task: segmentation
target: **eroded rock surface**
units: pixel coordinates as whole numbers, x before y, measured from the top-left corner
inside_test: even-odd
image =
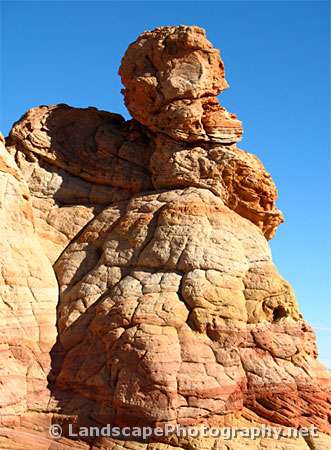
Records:
[[[114,420],[119,423],[176,421],[180,423],[222,423],[226,414],[234,413],[247,405],[263,417],[291,426],[307,423],[306,415],[318,407],[318,415],[314,420],[322,427],[327,424],[328,404],[325,396],[318,406],[308,403],[323,385],[328,383],[329,375],[316,360],[316,349],[312,332],[302,319],[291,288],[278,274],[272,263],[267,242],[258,228],[226,207],[220,199],[208,190],[189,188],[141,196],[105,209],[64,252],[55,267],[61,290],[58,318],[60,338],[66,354],[57,381],[57,386],[93,398],[102,412],[98,420]],[[280,412],[271,407],[280,401],[284,404]],[[93,357],[97,345],[99,358]],[[292,394],[283,398],[284,391]]]
[[[35,229],[29,191],[23,178],[13,159],[6,149],[1,134],[0,145],[0,304],[0,321],[1,325],[0,338],[1,357],[0,370],[0,416],[15,414],[19,415],[30,409],[41,410],[46,407],[49,399],[47,388],[47,376],[50,370],[50,352],[56,340],[56,307],[58,299],[58,291],[56,279],[51,265],[42,251]]]
[[[127,49],[120,68],[126,104],[134,119],[126,122],[121,116],[92,108],[80,109],[63,105],[43,106],[31,109],[14,125],[0,160],[0,172],[3,176],[3,261],[4,320],[14,321],[13,336],[3,333],[4,359],[11,357],[7,349],[15,347],[14,357],[3,372],[10,394],[0,394],[5,414],[1,415],[0,448],[16,449],[35,448],[45,449],[238,450],[244,448],[258,450],[329,449],[330,389],[330,372],[318,361],[315,334],[303,318],[291,287],[280,275],[273,264],[267,240],[272,238],[283,217],[275,205],[277,191],[271,177],[257,157],[235,146],[242,134],[242,124],[219,104],[217,97],[227,86],[219,51],[213,48],[202,29],[195,27],[161,27],[143,34]],[[265,424],[295,428],[316,425],[320,438],[236,440],[170,437],[147,443],[106,438],[71,440],[66,434],[54,444],[47,433],[50,423],[61,423],[65,431],[69,422],[87,425],[162,425],[167,424],[247,427]],[[41,334],[31,333],[26,345],[26,328],[33,325]],[[55,276],[45,255],[53,264],[58,290],[55,294]],[[48,310],[45,318],[38,308],[40,304]],[[55,314],[57,318],[57,343],[54,331]],[[10,375],[15,372],[22,374],[18,381]],[[18,279],[24,296],[15,288]],[[37,374],[35,360],[42,367]],[[34,282],[40,289],[35,295]],[[15,382],[20,388],[14,393]]]
[[[75,235],[101,210],[103,206],[122,199],[128,198],[134,193],[152,188],[148,167],[152,148],[138,123],[126,122],[121,116],[91,108],[84,109],[72,108],[66,105],[33,107],[14,125],[8,140],[8,146],[30,189],[35,216],[37,230],[44,249],[50,259],[53,263]]]
[[[134,118],[155,132],[165,133],[175,139],[192,142],[199,141],[212,141],[224,143],[236,142],[241,139],[242,131],[241,123],[234,114],[228,113],[225,108],[221,107],[216,96],[229,86],[224,77],[224,66],[219,53],[206,38],[204,30],[198,27],[163,27],[141,34],[136,41],[130,45],[125,54],[119,72],[125,87],[124,92],[126,106]]]
[[[163,136],[158,135],[156,142],[155,150],[151,158],[150,164],[154,188],[168,188],[193,186],[207,188],[221,198],[227,206],[259,227],[267,239],[272,238],[278,226],[283,220],[282,214],[275,206],[275,201],[277,197],[277,190],[270,175],[258,159],[253,155],[239,149],[235,145],[205,144],[190,144],[183,142],[178,142]]]

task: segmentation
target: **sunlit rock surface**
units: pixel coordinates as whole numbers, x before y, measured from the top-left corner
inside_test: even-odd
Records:
[[[278,193],[269,173],[254,155],[236,147],[242,135],[242,124],[220,104],[217,96],[228,87],[220,54],[206,38],[204,30],[197,27],[161,27],[141,35],[126,51],[120,68],[125,102],[134,119],[126,122],[121,116],[92,108],[81,109],[62,105],[42,106],[30,109],[13,127],[5,146],[2,139],[0,160],[1,202],[1,307],[0,402],[1,412],[0,449],[62,449],[221,450],[254,449],[305,450],[330,448],[330,372],[318,361],[315,334],[304,320],[292,290],[273,265],[268,242],[284,218],[275,205]],[[68,422],[78,425],[162,425],[247,427],[269,425],[298,428],[316,425],[320,437],[239,439],[165,437],[145,443],[111,438],[69,438],[67,431]],[[63,424],[64,436],[54,442],[47,431],[51,423]]]

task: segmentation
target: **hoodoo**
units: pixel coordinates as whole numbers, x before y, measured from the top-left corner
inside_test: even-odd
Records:
[[[0,154],[1,205],[0,280],[2,333],[0,410],[1,414],[0,449],[38,449],[237,450],[245,448],[255,450],[302,450],[330,448],[330,372],[318,361],[315,334],[302,315],[290,285],[280,276],[273,263],[268,243],[284,218],[275,205],[277,190],[269,173],[255,156],[237,147],[243,132],[242,123],[219,103],[218,95],[228,86],[220,53],[207,39],[204,30],[195,26],[169,26],[142,33],[127,49],[120,68],[125,103],[133,119],[126,121],[118,115],[93,108],[80,109],[61,104],[30,109],[13,127]],[[70,436],[68,424],[79,426],[160,427],[167,425],[247,428],[271,426],[286,429],[316,426],[317,434],[294,438],[262,436],[257,439],[211,437],[156,436],[144,442],[131,438]],[[47,431],[52,423],[62,426],[63,436],[54,441]]]

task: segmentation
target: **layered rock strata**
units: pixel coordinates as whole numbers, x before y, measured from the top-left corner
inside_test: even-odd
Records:
[[[49,392],[47,388],[47,378],[51,365],[50,352],[56,340],[56,306],[58,298],[58,288],[54,272],[41,247],[36,233],[30,194],[22,175],[11,156],[5,148],[3,138],[1,134],[0,145],[0,292],[0,319],[1,323],[0,340],[1,355],[0,374],[0,410],[2,417],[11,414],[21,415],[28,410],[44,410],[49,400]]]
[[[4,317],[14,331],[3,335],[4,359],[11,357],[7,349],[16,348],[3,378],[9,389],[19,386],[18,393],[1,396],[3,429],[0,433],[0,447],[22,450],[38,443],[40,449],[141,449],[146,450],[195,449],[289,449],[329,448],[330,374],[318,361],[315,334],[303,318],[290,285],[279,274],[273,264],[267,240],[272,238],[283,217],[275,205],[277,191],[270,175],[255,156],[237,147],[243,125],[220,105],[216,96],[227,87],[221,57],[198,27],[162,27],[142,34],[127,50],[120,67],[126,105],[134,118],[126,123],[120,116],[92,108],[78,109],[63,105],[33,107],[14,126],[7,141],[8,153],[3,147],[0,171],[3,175],[3,195],[4,253],[3,266]],[[101,426],[108,423],[115,425],[252,426],[270,425],[297,428],[315,425],[320,432],[318,438],[279,439],[261,438],[257,440],[171,437],[145,443],[108,438],[72,440],[65,436],[54,443],[46,433],[50,423],[61,423],[65,431],[68,422]],[[24,354],[27,334],[32,353]],[[57,279],[59,298],[55,294],[55,274]],[[57,340],[55,344],[55,314],[57,319]],[[30,325],[38,334],[26,333]],[[23,298],[15,287],[18,279]]]
[[[135,119],[155,132],[164,133],[178,140],[185,140],[189,142],[194,142],[198,140],[225,143],[238,142],[242,134],[241,122],[237,120],[235,115],[227,112],[225,108],[221,107],[217,99],[217,95],[229,86],[224,77],[224,66],[219,53],[206,38],[204,31],[198,27],[183,27],[163,27],[150,32],[143,33],[126,51],[119,72],[125,87],[123,91],[127,108]]]
[[[128,198],[137,192],[151,189],[152,185],[148,167],[151,151],[151,144],[137,122],[125,122],[121,116],[92,108],[82,109],[72,108],[66,105],[36,107],[28,111],[19,122],[14,125],[7,143],[8,149],[15,157],[17,163],[30,189],[35,217],[37,232],[47,255],[53,263],[64,249],[79,231],[106,205],[112,202]]]

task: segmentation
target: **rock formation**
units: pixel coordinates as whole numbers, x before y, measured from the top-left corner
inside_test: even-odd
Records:
[[[189,142],[204,141],[210,141],[222,143],[231,143],[239,141],[242,134],[241,123],[237,120],[235,115],[229,113],[220,106],[216,96],[229,86],[224,77],[224,67],[218,51],[212,47],[211,43],[206,39],[204,31],[197,27],[163,27],[150,32],[143,33],[134,43],[130,45],[122,61],[120,73],[125,88],[124,93],[126,106],[135,119],[153,131],[167,134],[175,139]]]
[[[44,410],[49,400],[49,394],[47,388],[47,378],[50,368],[50,352],[56,340],[56,306],[58,295],[57,283],[53,269],[42,250],[36,234],[29,190],[14,160],[5,148],[2,135],[0,135],[0,237],[0,295],[1,341],[0,386],[1,417],[12,414],[20,415],[28,410]]]
[[[290,285],[278,273],[273,264],[267,240],[272,238],[283,217],[275,205],[277,190],[270,176],[257,158],[236,146],[242,135],[242,123],[220,105],[217,97],[227,86],[221,57],[198,27],[162,27],[142,34],[126,51],[120,68],[125,102],[134,119],[127,122],[118,115],[92,108],[78,109],[65,105],[43,106],[31,109],[14,126],[1,151],[0,167],[1,187],[1,284],[3,328],[0,379],[4,389],[0,398],[1,414],[0,448],[7,449],[113,449],[169,450],[174,449],[326,449],[330,447],[330,372],[318,362],[315,334],[303,318]],[[144,443],[106,438],[71,440],[67,435],[54,442],[46,432],[52,421],[66,427],[68,423],[129,426],[177,424],[185,426],[258,426],[269,425],[298,428],[316,425],[320,437],[246,440],[239,439],[163,437]]]
[[[53,263],[63,250],[82,228],[106,205],[112,202],[128,198],[137,192],[152,189],[151,177],[147,168],[151,152],[151,145],[138,123],[125,122],[121,116],[92,108],[84,109],[71,108],[66,105],[44,106],[32,109],[25,114],[20,121],[13,126],[7,145],[9,150],[14,156],[28,185],[32,198],[32,203],[36,220],[36,229],[45,252]]]

